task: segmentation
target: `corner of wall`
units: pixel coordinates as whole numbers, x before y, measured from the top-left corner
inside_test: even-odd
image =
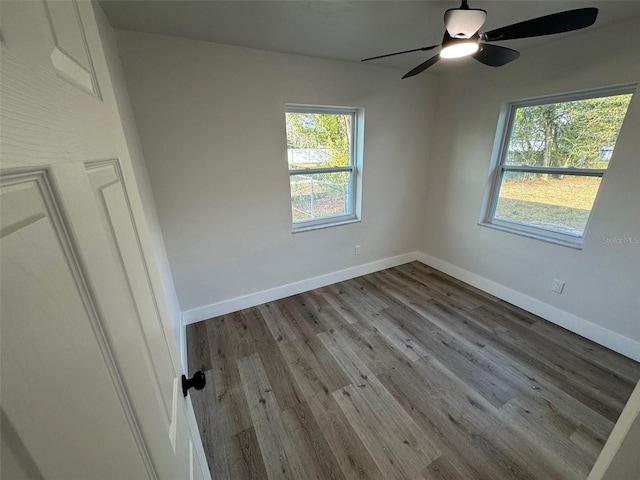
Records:
[[[595,342],[627,357],[640,362],[640,343],[617,333],[585,320],[575,315],[557,308],[534,298],[452,264],[422,252],[417,252],[417,260],[424,264],[432,267],[479,289],[527,311],[570,331]]]
[[[310,278],[265,290],[207,305],[183,312],[183,331],[187,325],[251,307],[297,294],[378,271],[411,262],[417,260],[417,251],[379,260],[365,264]]]

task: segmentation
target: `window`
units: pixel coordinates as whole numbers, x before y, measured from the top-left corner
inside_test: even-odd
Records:
[[[286,120],[287,150],[289,172],[293,230],[298,231],[347,223],[359,220],[359,155],[360,111],[352,108],[287,105],[285,114]]]
[[[483,224],[512,232],[573,246],[581,245],[602,178],[609,164],[633,91],[631,87],[625,87],[529,100],[510,104],[503,127],[504,131]]]

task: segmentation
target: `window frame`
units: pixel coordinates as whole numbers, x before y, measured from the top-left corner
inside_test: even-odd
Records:
[[[570,176],[597,177],[603,179],[608,168],[600,169],[584,169],[573,167],[512,166],[505,165],[508,153],[516,112],[519,108],[582,100],[628,94],[634,95],[638,84],[623,85],[536,97],[506,103],[503,107],[498,123],[491,171],[490,169],[488,195],[486,195],[479,225],[494,228],[499,230],[566,246],[581,250],[603,183],[599,186],[582,235],[561,232],[548,228],[540,227],[514,221],[502,220],[495,217],[504,175],[508,172],[517,172],[551,174],[558,174]]]
[[[300,176],[312,174],[350,172],[350,178],[348,189],[348,201],[350,213],[342,215],[333,215],[295,222],[292,215],[292,232],[294,233],[342,225],[360,221],[360,204],[362,157],[363,109],[354,107],[295,104],[285,104],[285,113],[298,113],[351,115],[350,165],[345,166],[291,169],[286,161],[290,180],[292,176]],[[289,182],[289,197],[291,197],[291,182]],[[288,199],[291,205],[291,198]]]

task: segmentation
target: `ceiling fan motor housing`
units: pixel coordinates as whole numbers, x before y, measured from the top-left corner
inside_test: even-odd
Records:
[[[447,10],[444,16],[444,20],[448,34],[453,38],[471,38],[480,28],[485,22],[487,14],[485,10],[479,9],[472,9],[457,8]]]

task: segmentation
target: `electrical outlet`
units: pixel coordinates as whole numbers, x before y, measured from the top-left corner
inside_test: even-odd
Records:
[[[360,245],[356,245],[354,248],[354,255],[360,255],[361,249]]]
[[[556,293],[561,294],[563,290],[565,283],[566,282],[556,279],[555,279],[552,286],[551,290]]]

